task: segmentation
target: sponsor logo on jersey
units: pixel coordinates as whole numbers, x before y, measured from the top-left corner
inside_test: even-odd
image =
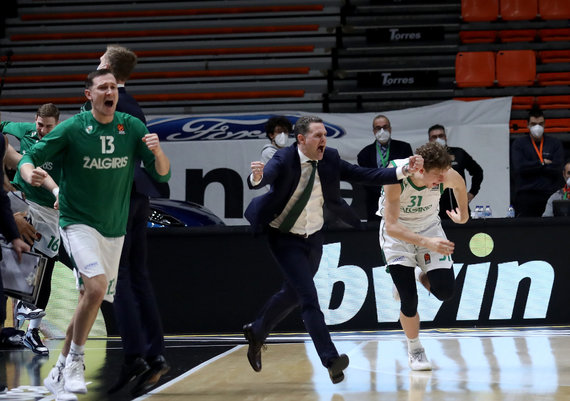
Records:
[[[429,253],[425,253],[424,256],[424,263],[427,265],[431,263],[431,258]]]
[[[89,134],[93,131],[93,127],[94,126],[91,125],[87,126],[85,130],[87,134]]]
[[[269,114],[247,114],[249,115],[226,116],[179,117],[155,119],[149,122],[148,127],[150,131],[157,133],[161,141],[194,141],[217,140],[266,139],[265,126],[269,118],[274,115]],[[343,127],[328,122],[324,122],[328,138],[338,138],[343,137],[346,133]],[[294,126],[300,115],[284,114]]]
[[[125,132],[123,124],[118,124],[117,126],[119,136],[120,135],[125,135]]]
[[[100,158],[102,157],[91,158],[88,156],[84,156],[84,161],[83,168],[88,169],[95,169],[102,170],[122,168],[127,167],[129,159],[128,156],[120,157],[110,157]]]

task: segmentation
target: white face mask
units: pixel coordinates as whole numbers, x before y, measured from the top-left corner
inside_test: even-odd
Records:
[[[544,129],[545,128],[540,125],[534,125],[530,127],[530,132],[534,139],[540,139],[543,135]]]
[[[274,137],[274,141],[277,146],[281,148],[287,145],[288,136],[289,135],[283,132]]]
[[[446,145],[446,140],[442,138],[439,138],[439,137],[435,139],[436,140],[434,141],[440,145],[445,147]]]
[[[375,133],[375,137],[379,143],[384,144],[386,144],[389,140],[391,136],[390,132],[389,131],[385,131],[383,128],[379,131]]]
[[[569,188],[570,186],[570,176],[566,181],[566,184]]]

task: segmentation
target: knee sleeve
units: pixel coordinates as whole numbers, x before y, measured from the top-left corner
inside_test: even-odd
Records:
[[[454,289],[455,279],[453,269],[437,269],[428,272],[427,274],[430,284],[430,290],[433,295],[438,299],[442,301],[446,301],[452,298],[454,293]]]
[[[393,281],[398,291],[401,304],[401,312],[407,317],[412,317],[416,315],[418,302],[417,288],[415,283],[414,268],[398,265],[390,265],[389,270]]]

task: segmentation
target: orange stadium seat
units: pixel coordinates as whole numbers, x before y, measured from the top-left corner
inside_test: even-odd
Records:
[[[536,96],[536,103],[543,109],[566,109],[570,108],[570,95],[552,95],[548,96]]]
[[[534,104],[535,100],[536,99],[532,96],[514,96],[512,99],[512,104],[511,109],[520,110],[527,110],[531,109]]]
[[[570,50],[543,50],[538,52],[538,57],[541,63],[560,63],[558,62],[566,63],[570,63]]]
[[[502,30],[498,32],[498,36],[501,42],[507,43],[508,42],[531,42],[535,40],[538,35],[538,31],[535,29],[516,29],[512,30]]]
[[[538,13],[538,0],[500,0],[500,15],[502,19],[506,21],[511,20],[531,20],[536,18]]]
[[[506,50],[497,52],[496,63],[496,72],[497,84],[500,86],[528,86],[533,85],[536,78],[536,56],[534,51],[530,50]]]
[[[455,68],[455,74],[456,85],[459,87],[484,87],[493,86],[495,81],[495,56],[494,52],[461,52],[456,55]]]
[[[497,20],[499,12],[499,0],[461,0],[461,16],[464,22],[491,21]]]
[[[482,30],[478,31],[460,31],[459,35],[461,43],[492,43],[497,40],[498,32],[494,30]]]
[[[570,19],[570,1],[566,0],[539,0],[538,7],[539,13],[541,18],[547,20],[566,19]]]
[[[566,41],[570,40],[570,29],[566,28],[556,28],[552,29],[539,29],[539,36],[542,41]]]
[[[543,73],[537,73],[537,81],[539,85],[544,86],[566,85],[570,85],[570,72],[547,72]]]

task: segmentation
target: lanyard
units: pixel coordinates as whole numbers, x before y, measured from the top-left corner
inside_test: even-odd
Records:
[[[565,200],[570,198],[570,187],[569,189],[568,185],[565,185],[562,190],[563,192],[563,199]]]
[[[376,148],[379,155],[382,163],[382,167],[386,167],[388,163],[389,159],[390,149],[389,145],[386,150],[386,154],[384,157],[381,150],[381,146],[377,141],[376,143]]]
[[[534,140],[534,139],[531,138],[531,141],[536,152],[539,158],[542,165],[544,165],[544,160],[542,155],[543,151],[544,137],[545,136],[541,137],[540,148],[539,150],[538,148]]]

